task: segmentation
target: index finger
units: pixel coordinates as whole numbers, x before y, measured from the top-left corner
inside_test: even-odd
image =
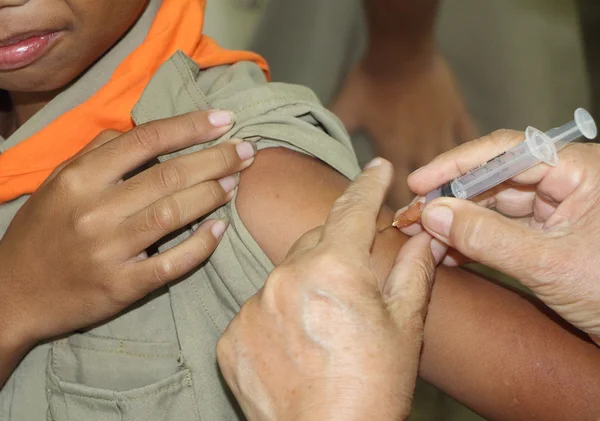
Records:
[[[198,111],[170,118],[150,122],[136,127],[130,131],[88,152],[79,159],[78,165],[89,166],[91,174],[99,181],[108,184],[117,182],[126,174],[159,156],[187,148],[193,145],[214,140],[226,133],[231,128],[233,121],[233,115],[226,111]]]
[[[47,183],[54,179],[59,172],[72,162],[77,159],[89,152],[113,140],[123,133],[113,130],[104,130],[95,138],[88,144],[76,154],[72,157],[66,160],[54,169],[54,170],[50,175],[44,182],[43,184]]]
[[[326,221],[321,241],[332,245],[338,249],[343,249],[346,254],[350,253],[356,256],[368,256],[376,231],[376,220],[393,177],[393,169],[390,163],[380,158],[377,158],[367,165],[364,170],[348,188],[345,192],[335,203]]]
[[[434,189],[453,179],[462,175],[524,141],[525,136],[522,132],[510,130],[498,130],[488,135],[462,145],[438,156],[428,164],[416,171],[408,177],[408,187],[415,193],[419,195],[425,195]]]

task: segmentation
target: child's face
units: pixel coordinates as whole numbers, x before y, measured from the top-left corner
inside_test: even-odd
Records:
[[[145,7],[149,0],[0,0],[0,89],[11,91],[44,92],[62,88],[75,79],[108,50],[131,27]]]

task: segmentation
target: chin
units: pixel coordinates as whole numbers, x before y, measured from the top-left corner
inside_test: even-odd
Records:
[[[59,90],[67,86],[78,77],[79,72],[73,72],[65,71],[66,67],[58,68],[45,68],[41,66],[33,66],[23,69],[19,69],[7,72],[0,72],[0,89],[12,92],[47,92]]]

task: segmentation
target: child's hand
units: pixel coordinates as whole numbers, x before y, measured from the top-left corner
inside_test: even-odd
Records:
[[[250,165],[255,154],[254,145],[245,142],[231,141],[209,149],[176,158],[152,167],[123,182],[125,175],[158,156],[217,138],[231,128],[231,116],[225,112],[197,112],[138,127],[125,134],[107,132],[100,135],[87,150],[56,170],[18,212],[0,243],[0,343],[10,341],[15,347],[32,346],[38,341],[86,327],[111,317],[159,287],[185,274],[199,265],[213,252],[226,228],[226,221],[205,221],[190,238],[170,250],[149,258],[144,251],[163,237],[195,221],[230,200],[240,177],[237,173]]]

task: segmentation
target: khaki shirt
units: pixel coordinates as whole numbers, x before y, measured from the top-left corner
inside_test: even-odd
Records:
[[[231,224],[218,248],[206,263],[182,281],[156,292],[128,311],[104,325],[38,346],[26,356],[0,392],[0,420],[14,421],[47,419],[58,421],[92,420],[113,421],[143,420],[148,421],[233,420],[242,416],[219,373],[215,352],[217,339],[245,301],[261,287],[273,267],[269,259],[253,239],[240,218],[234,200],[211,214],[210,218],[229,218]],[[319,158],[347,177],[354,178],[359,171],[349,138],[339,121],[321,106],[313,93],[304,87],[267,82],[258,66],[247,62],[203,70],[182,53],[177,53],[156,72],[131,114],[136,124],[202,109],[228,109],[236,113],[236,126],[219,140],[164,157],[161,160],[203,149],[231,138],[258,137],[258,148],[284,147]],[[4,233],[9,222],[26,198],[22,198],[0,206],[0,237]],[[185,230],[175,238],[160,246],[159,251],[174,246],[189,237],[191,230]],[[25,125],[31,131],[35,118]]]

